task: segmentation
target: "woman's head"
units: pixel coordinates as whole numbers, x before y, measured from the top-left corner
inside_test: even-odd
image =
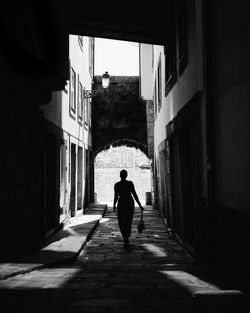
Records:
[[[126,170],[121,170],[120,175],[121,180],[122,179],[126,179],[128,174]]]

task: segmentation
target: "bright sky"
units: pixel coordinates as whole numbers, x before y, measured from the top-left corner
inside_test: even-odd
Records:
[[[139,47],[138,43],[124,41],[105,39],[99,38],[95,38],[95,75],[102,75],[107,70],[111,76],[127,76],[139,75]]]

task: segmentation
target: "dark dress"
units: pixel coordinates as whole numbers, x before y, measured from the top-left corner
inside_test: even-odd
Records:
[[[115,193],[116,193],[118,197],[118,202],[117,211],[118,223],[120,231],[124,239],[125,238],[129,238],[131,233],[131,229],[134,211],[134,200],[131,194],[135,192],[133,181],[122,180],[118,182],[114,185]]]

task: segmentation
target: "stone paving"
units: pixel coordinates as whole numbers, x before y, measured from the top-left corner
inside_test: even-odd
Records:
[[[75,260],[93,232],[98,225],[107,208],[107,205],[96,205],[96,206],[88,208],[87,212],[72,219],[72,221],[61,230],[48,239],[46,241],[41,249],[30,255],[19,257],[15,257],[0,259],[0,280],[20,274],[26,273],[34,270],[53,266],[51,265],[66,264]],[[16,249],[14,245],[12,249]]]
[[[2,312],[6,313],[33,312],[66,312],[75,313],[79,312],[118,313],[180,313],[184,312],[205,313],[244,313],[249,312],[249,306],[245,295],[229,280],[222,279],[190,256],[168,235],[162,222],[155,211],[150,207],[146,207],[145,216],[146,229],[142,234],[138,233],[136,227],[139,217],[139,210],[137,209],[134,220],[131,241],[131,249],[127,251],[123,248],[123,243],[118,228],[116,216],[109,208],[92,237],[80,254],[77,260],[71,264],[58,266],[37,270],[0,281],[1,308],[5,308]]]

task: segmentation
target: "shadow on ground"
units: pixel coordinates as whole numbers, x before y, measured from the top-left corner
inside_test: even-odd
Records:
[[[72,312],[138,313],[181,313],[185,312],[200,313],[246,313],[248,303],[241,293],[234,289],[234,285],[229,281],[223,280],[191,257],[175,242],[168,235],[154,212],[145,212],[146,230],[141,234],[136,233],[136,225],[139,219],[139,214],[135,215],[130,251],[124,250],[114,213],[109,209],[104,219],[76,261],[69,265],[54,267],[17,276],[0,282],[1,307],[5,308],[5,313],[54,312]]]

